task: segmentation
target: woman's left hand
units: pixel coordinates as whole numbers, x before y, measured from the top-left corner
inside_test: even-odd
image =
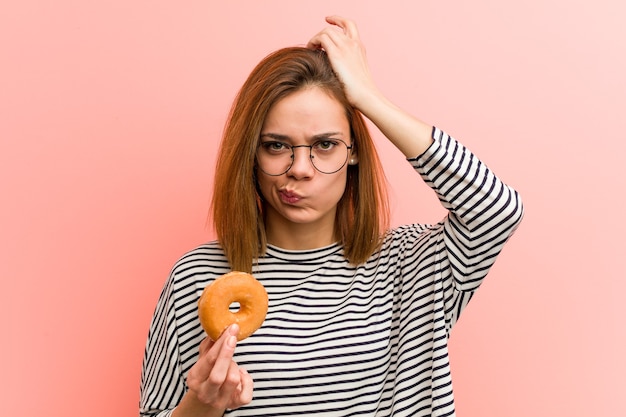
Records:
[[[344,86],[344,90],[350,103],[355,107],[365,113],[364,104],[374,96],[380,94],[371,76],[367,61],[365,48],[362,43],[355,22],[338,16],[331,16],[326,18],[327,22],[333,26],[327,27],[315,35],[309,42],[307,46],[314,49],[324,49],[329,57],[333,69]]]
[[[376,125],[381,132],[408,158],[412,158],[422,154],[432,143],[432,127],[402,110],[387,99],[376,86],[371,76],[364,47],[361,41],[356,25],[353,21],[337,16],[326,17],[327,22],[332,25],[322,30],[311,39],[308,44],[309,48],[325,50],[328,56],[334,71],[339,79],[343,84],[344,91],[351,104]]]

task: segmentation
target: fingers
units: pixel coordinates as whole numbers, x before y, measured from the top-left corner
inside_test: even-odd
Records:
[[[224,362],[230,363],[234,351],[234,347],[230,347],[227,342],[232,335],[231,333],[236,325],[230,327],[224,332],[217,341],[213,341],[209,338],[205,338],[201,343],[199,349],[199,359],[192,369],[194,378],[202,381],[207,380],[214,369],[216,365],[224,367]],[[235,328],[235,336],[239,328]],[[235,342],[236,344],[236,335],[235,337]]]
[[[253,397],[253,381],[246,369],[240,369],[241,390],[238,394],[238,399],[242,405],[247,404],[252,401]]]
[[[211,355],[209,355],[209,361],[213,363],[207,379],[212,383],[216,385],[221,385],[221,382],[226,380],[233,356],[237,341],[237,337],[236,336],[239,330],[238,326],[234,324],[227,329],[216,342],[218,350]]]
[[[342,82],[344,91],[351,105],[365,113],[366,107],[371,107],[371,99],[380,97],[380,93],[371,76],[367,59],[366,49],[361,41],[356,24],[352,21],[339,16],[330,16],[325,19],[330,25],[315,35],[308,43],[309,48],[324,50],[338,79]]]
[[[234,361],[230,361],[227,370],[223,376],[216,376],[212,371],[209,381],[211,381],[217,389],[215,396],[212,402],[215,407],[220,409],[231,408],[236,408],[244,404],[238,401],[239,395],[242,390],[242,384],[240,371],[237,365]]]
[[[233,362],[232,362],[228,372],[227,378],[221,389],[221,397],[225,402],[223,408],[237,408],[251,402],[253,398],[253,382],[251,377],[245,369],[239,367]]]
[[[237,335],[240,328],[236,325],[231,325],[215,342],[207,338],[201,342],[199,359],[189,372],[187,379],[187,384],[190,389],[202,403],[210,405],[219,409],[228,408],[235,408],[248,403],[252,398],[252,380],[248,373],[239,368],[233,360],[233,356],[237,341]]]
[[[346,37],[353,40],[359,40],[359,34],[356,24],[350,20],[336,15],[326,17],[326,21],[334,27],[325,28],[317,34],[311,38],[307,45],[307,47],[314,49],[319,49],[321,48],[327,50],[339,45],[343,38]]]
[[[351,20],[341,17],[342,16],[332,15],[334,16],[329,16],[325,19],[328,23],[336,26],[342,29],[345,34],[349,37],[355,39],[359,37],[358,29],[355,23]]]

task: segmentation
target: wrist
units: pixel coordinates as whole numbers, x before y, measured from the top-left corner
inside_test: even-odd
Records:
[[[372,88],[359,90],[358,96],[349,96],[348,98],[352,105],[370,120],[379,112],[382,107],[392,105],[381,92],[374,86]]]
[[[171,417],[221,417],[224,415],[225,409],[219,409],[200,401],[192,391],[188,391],[179,404],[172,412]]]

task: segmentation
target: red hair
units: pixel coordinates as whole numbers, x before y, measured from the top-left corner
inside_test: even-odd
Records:
[[[351,130],[353,146],[359,161],[358,165],[349,165],[345,192],[338,204],[335,226],[335,238],[343,245],[346,258],[353,264],[362,263],[378,249],[389,224],[389,209],[385,177],[374,144],[363,117],[347,100],[341,83],[336,76],[324,51],[297,47],[291,47],[278,50],[264,58],[253,70],[239,92],[232,106],[225,128],[217,159],[213,196],[211,206],[213,223],[217,237],[233,270],[251,272],[254,261],[265,253],[266,239],[264,220],[264,205],[257,187],[255,157],[262,126],[272,105],[288,95],[303,88],[314,87],[321,88],[343,105]]]

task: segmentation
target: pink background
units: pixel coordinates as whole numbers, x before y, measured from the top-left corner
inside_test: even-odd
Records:
[[[624,400],[626,368],[624,234],[626,70],[626,7],[622,0],[430,1],[212,1],[112,0],[108,1],[20,0],[0,5],[0,273],[1,279],[0,410],[6,416],[136,416],[139,378],[146,333],[158,294],[172,264],[183,252],[212,237],[206,222],[216,148],[232,98],[254,64],[272,50],[302,43],[324,26],[323,17],[334,12],[357,20],[379,85],[395,102],[460,139],[524,196],[527,216],[451,336],[451,350],[459,416],[626,416]],[[402,160],[402,156],[381,139],[380,146],[392,188],[394,224],[411,221],[434,222],[443,214],[434,197]]]

